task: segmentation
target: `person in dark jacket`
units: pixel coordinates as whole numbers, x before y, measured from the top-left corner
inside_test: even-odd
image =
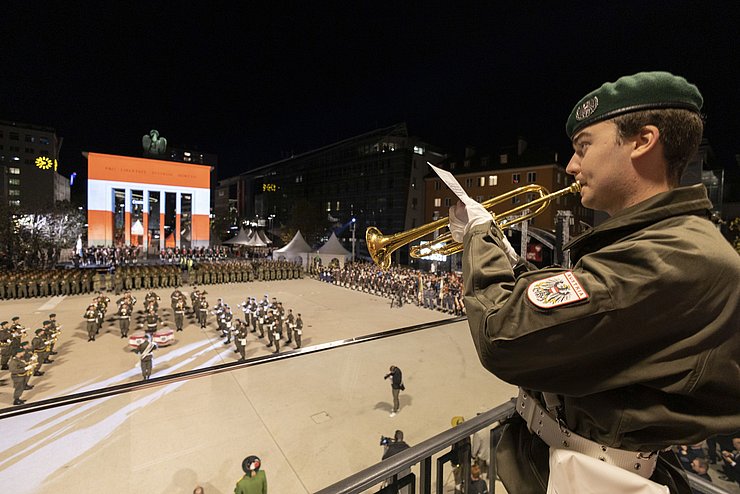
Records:
[[[390,368],[390,372],[383,377],[386,379],[391,378],[391,384],[393,399],[393,406],[390,417],[394,417],[400,409],[399,393],[405,389],[402,379],[402,371],[397,367],[392,365]]]

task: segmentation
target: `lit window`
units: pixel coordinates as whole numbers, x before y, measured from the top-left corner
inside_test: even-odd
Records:
[[[484,176],[480,176],[482,177],[479,177],[479,186],[481,187],[485,186],[486,181]]]
[[[435,198],[434,201],[434,207],[441,207],[441,198]]]
[[[11,189],[8,191],[8,195],[11,196],[20,196],[20,190],[16,189]]]
[[[520,175],[519,173],[516,173],[512,174],[512,183],[514,184],[518,184],[520,181]]]
[[[20,200],[10,200],[9,203],[10,206],[20,206]]]
[[[20,184],[20,179],[16,178],[10,178],[8,181],[9,185],[14,185],[19,186]]]
[[[536,182],[537,178],[537,176],[536,172],[528,172],[527,175],[527,182],[530,183]]]
[[[440,218],[440,212],[438,211],[434,211],[433,213],[433,217],[432,218],[434,222]]]
[[[21,172],[20,168],[9,167],[9,174],[13,174],[17,175],[21,173]]]
[[[339,211],[340,209],[340,201],[336,201],[336,211]]]
[[[416,154],[423,155],[424,153],[424,148],[419,146],[414,146],[413,151]]]
[[[191,153],[188,151],[184,151],[184,156],[189,157],[191,156]]]
[[[497,184],[497,175],[492,175],[488,177],[488,185],[491,186],[496,186]]]
[[[327,202],[326,205],[326,211],[329,212],[331,211],[331,202]]]

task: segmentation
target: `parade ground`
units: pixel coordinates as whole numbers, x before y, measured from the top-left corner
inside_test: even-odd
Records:
[[[198,484],[208,493],[231,493],[242,474],[241,462],[247,455],[259,455],[272,493],[312,493],[380,461],[383,451],[378,440],[400,428],[411,446],[450,428],[452,416],[470,417],[503,403],[516,394],[515,388],[490,375],[479,363],[465,320],[412,332],[255,365],[5,419],[0,422],[0,487],[10,493],[144,492],[162,494],[191,493]],[[53,364],[42,366],[45,375],[30,378],[34,388],[22,394],[27,403],[141,380],[139,360],[118,330],[114,293],[101,334],[89,343],[82,315],[93,294],[0,302],[0,317],[6,321],[17,315],[30,334],[53,312],[62,328]],[[236,318],[243,315],[237,305],[247,297],[276,299],[303,317],[303,348],[430,322],[451,319],[451,315],[410,305],[391,309],[389,299],[307,279],[202,286],[212,307],[220,297],[231,306]],[[233,344],[223,345],[212,314],[205,330],[188,317],[184,331],[175,333],[176,343],[155,351],[152,378],[238,361]],[[392,364],[402,369],[406,390],[400,394],[401,411],[391,418],[392,397],[389,380],[382,379]],[[173,289],[159,289],[161,318],[174,330],[170,299]],[[264,341],[249,333],[246,359],[272,354]],[[11,406],[13,388],[6,370],[1,372],[0,409]],[[138,300],[135,311],[142,309],[145,290],[132,292]],[[445,470],[445,484],[452,490],[452,474]],[[180,288],[188,296],[190,286]]]

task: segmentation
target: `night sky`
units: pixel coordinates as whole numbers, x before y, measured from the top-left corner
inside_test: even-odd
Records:
[[[582,96],[605,81],[642,70],[669,70],[698,85],[705,98],[706,132],[720,165],[735,172],[734,155],[740,152],[740,58],[738,54],[738,9],[735,2],[639,1],[608,2],[516,2],[517,7],[431,8],[423,2],[300,2],[268,2],[272,7],[249,7],[253,2],[147,2],[134,9],[129,2],[7,2],[3,6],[0,90],[0,119],[54,127],[63,140],[59,172],[85,174],[84,151],[141,156],[141,137],[154,127],[174,145],[195,147],[219,155],[220,178],[403,120],[411,133],[452,153],[461,153],[465,144],[487,151],[515,143],[516,136],[524,136],[532,147],[560,150],[563,162],[570,148],[563,126],[572,107]]]

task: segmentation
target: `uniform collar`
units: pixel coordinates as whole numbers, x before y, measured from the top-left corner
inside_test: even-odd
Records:
[[[706,189],[702,183],[684,187],[680,187],[661,193],[623,210],[608,219],[598,226],[577,237],[563,247],[564,251],[570,248],[573,253],[585,248],[592,240],[611,233],[621,231],[631,231],[670,217],[686,215],[693,215],[708,216],[713,203],[708,199]]]

